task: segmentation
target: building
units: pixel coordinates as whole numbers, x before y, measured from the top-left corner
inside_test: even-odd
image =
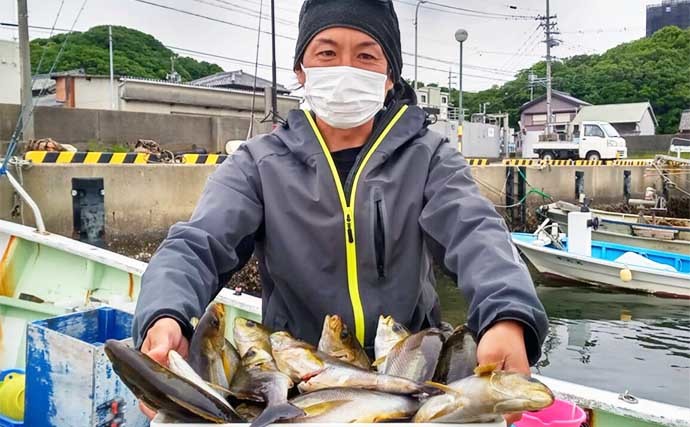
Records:
[[[640,103],[608,104],[602,105],[584,106],[573,120],[573,123],[580,123],[583,121],[601,121],[611,123],[622,136],[655,135],[658,123],[650,103],[648,102],[642,102]]]
[[[249,117],[253,104],[255,114],[265,114],[270,108],[270,91],[266,93],[260,92],[254,95],[252,91],[244,90],[207,87],[197,85],[136,78],[121,77],[116,79],[112,88],[108,76],[87,75],[80,71],[72,71],[53,75],[55,82],[55,91],[54,98],[55,104],[69,108],[129,111],[149,113],[219,116]],[[279,94],[278,99],[279,112],[284,113],[299,106],[299,98]]]
[[[690,109],[687,109],[682,112],[679,127],[679,134],[682,135],[686,135],[690,138]]]
[[[569,124],[583,106],[587,106],[592,105],[587,102],[574,97],[567,93],[553,90],[552,95],[551,109],[552,111],[552,125],[554,130],[558,133],[565,134]],[[546,95],[542,96],[524,104],[519,108],[520,120],[520,125],[523,132],[535,132],[542,133],[545,129],[547,116]]]
[[[647,6],[646,15],[646,36],[650,36],[660,29],[667,26],[676,26],[682,29],[690,28],[690,0],[665,0],[658,4]]]
[[[0,104],[20,104],[20,94],[21,80],[20,65],[18,43],[14,41],[6,40],[0,40]]]
[[[416,90],[418,105],[430,114],[435,114],[439,120],[444,121],[449,120],[449,97],[448,92],[440,90],[442,88],[431,86],[425,86],[427,87],[420,88]]]
[[[208,87],[227,89],[249,90],[253,91],[255,79],[254,75],[246,73],[241,70],[235,71],[221,72],[192,81],[190,84]],[[258,92],[263,93],[265,89],[271,89],[272,85],[271,81],[256,77],[256,86]],[[289,95],[291,91],[282,85],[277,84],[277,93],[280,95]]]

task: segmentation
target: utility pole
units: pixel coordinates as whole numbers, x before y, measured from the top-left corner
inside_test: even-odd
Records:
[[[557,15],[551,16],[550,9],[550,0],[546,0],[546,16],[540,18],[543,22],[539,25],[544,28],[546,39],[545,38],[546,50],[546,85],[547,92],[546,96],[547,110],[547,116],[545,134],[548,140],[552,132],[552,85],[551,62],[552,64],[551,48],[558,45],[560,42],[552,37],[559,32],[555,31],[556,22],[554,21]]]
[[[21,125],[20,125],[22,140],[26,142],[34,138],[34,128],[32,110],[33,105],[32,92],[32,75],[30,58],[30,54],[28,24],[28,13],[27,0],[17,0],[19,43],[21,82]]]
[[[419,89],[418,80],[418,21],[419,9],[422,4],[426,3],[427,0],[418,0],[416,5],[415,12],[414,26],[415,30],[414,36],[415,38],[415,48],[414,57],[415,57],[414,74],[415,85],[414,87],[415,91]]]
[[[112,111],[116,109],[115,101],[114,80],[113,52],[112,26],[108,25],[109,37],[109,50],[110,84],[110,89],[111,107]]]
[[[271,14],[272,36],[272,106],[272,121],[274,128],[279,122],[278,110],[277,89],[277,74],[276,51],[276,38],[275,15],[275,0],[271,0]]]

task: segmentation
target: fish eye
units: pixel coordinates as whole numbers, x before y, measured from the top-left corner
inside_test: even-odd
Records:
[[[214,328],[219,326],[220,323],[218,319],[216,318],[212,318],[211,320],[211,324]]]
[[[255,350],[251,349],[252,350],[247,351],[245,355],[246,357],[250,357],[250,358],[255,356],[256,354]]]
[[[402,332],[402,326],[396,323],[392,328],[393,332],[399,333],[397,332]]]
[[[249,319],[246,323],[247,326],[250,327],[255,327],[256,325],[256,323],[254,321],[250,320]]]
[[[340,336],[341,339],[347,339],[349,337],[349,333],[347,329],[346,331],[345,329],[341,331]]]

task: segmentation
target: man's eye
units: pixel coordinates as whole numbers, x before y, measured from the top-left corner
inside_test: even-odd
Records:
[[[359,58],[363,60],[368,61],[374,60],[376,59],[375,57],[371,55],[366,53],[363,53],[359,55]]]
[[[335,52],[331,50],[325,50],[327,51],[322,51],[317,54],[318,56],[327,57],[333,57],[335,56]]]

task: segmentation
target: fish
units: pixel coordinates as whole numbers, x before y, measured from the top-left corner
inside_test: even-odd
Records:
[[[233,378],[241,363],[240,357],[235,348],[225,339],[226,314],[223,304],[213,303],[208,308],[197,324],[191,339],[189,349],[189,365],[206,381],[225,389],[229,389]]]
[[[260,348],[250,347],[242,360],[242,367],[236,376],[231,387],[231,393],[235,398],[266,403],[266,407],[251,423],[251,427],[264,427],[277,421],[296,418],[304,415],[303,411],[288,402],[288,392],[293,388],[294,384],[290,377],[278,370],[272,356]]]
[[[257,404],[244,402],[238,405],[237,405],[235,409],[238,414],[247,421],[251,422],[263,412],[264,406]]]
[[[244,357],[245,353],[252,347],[259,348],[271,354],[271,348],[269,338],[271,331],[270,331],[260,323],[241,317],[236,317],[234,321],[233,338],[235,344],[239,352],[240,357]]]
[[[365,351],[357,339],[338,315],[326,315],[324,323],[322,333],[318,346],[318,350],[331,356],[343,361],[365,369],[371,369],[371,362]]]
[[[524,374],[496,370],[496,365],[481,365],[475,369],[475,374],[447,385],[435,384],[439,389],[443,390],[446,394],[431,397],[422,405],[412,420],[417,423],[439,422],[454,423],[493,422],[501,420],[504,414],[527,411],[537,411],[549,406],[554,402],[554,395],[548,387],[539,381]]]
[[[437,393],[432,387],[404,378],[380,374],[341,361],[317,350],[314,346],[294,338],[288,332],[279,332],[271,334],[270,339],[273,350],[273,355],[280,371],[290,376],[293,381],[298,384],[298,389],[303,393],[310,392],[326,388],[341,387],[357,388],[373,390],[396,394],[414,394]]]
[[[379,371],[387,375],[391,375],[406,378],[418,382],[424,382],[432,379],[437,366],[444,342],[444,338],[442,332],[435,328],[430,328],[408,336],[393,346],[393,347],[385,358]]]
[[[477,366],[477,344],[472,334],[466,327],[461,325],[457,327],[447,339],[443,346],[436,370],[432,381],[443,384],[448,384],[472,375],[474,370]]]
[[[375,340],[374,350],[375,354],[375,365],[380,365],[395,344],[399,341],[410,335],[410,332],[401,324],[395,321],[392,316],[385,316],[381,315],[379,318]]]
[[[225,400],[225,397],[219,391],[220,387],[214,385],[205,381],[199,375],[188,363],[181,355],[174,350],[170,350],[168,354],[168,367],[172,372],[193,383],[215,397],[221,400]]]
[[[347,388],[332,388],[312,392],[292,398],[291,403],[306,412],[304,416],[291,421],[295,423],[371,423],[410,419],[420,406],[419,400],[409,397],[368,390]]]
[[[105,352],[112,364],[114,371],[135,396],[150,408],[176,420],[190,422],[194,422],[200,419],[217,423],[227,423],[243,421],[228,402],[191,381],[175,373],[143,353],[119,341],[109,340],[105,342]]]

